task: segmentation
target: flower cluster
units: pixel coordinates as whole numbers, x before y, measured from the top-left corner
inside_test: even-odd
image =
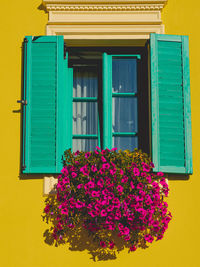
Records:
[[[117,152],[116,149],[110,149],[101,150],[98,146],[94,152],[80,152],[72,153],[70,149],[65,152],[65,157],[64,166],[58,178],[56,201],[53,204],[49,202],[45,207],[44,212],[54,219],[54,226],[52,232],[53,238],[64,240],[66,237],[66,232],[69,228],[73,228],[80,224],[93,236],[95,241],[98,242],[100,247],[105,248],[114,249],[116,244],[113,236],[117,235],[131,251],[135,251],[139,247],[145,247],[154,240],[158,240],[162,239],[165,232],[171,219],[171,214],[167,209],[168,205],[163,198],[168,196],[168,185],[162,173],[153,173],[152,170],[154,166],[147,155],[137,150],[132,152],[128,151],[121,151]]]

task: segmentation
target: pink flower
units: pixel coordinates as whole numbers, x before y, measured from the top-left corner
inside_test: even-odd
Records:
[[[104,180],[103,179],[99,179],[97,182],[97,186],[101,188],[103,188],[104,182]]]
[[[121,168],[120,170],[120,175],[123,175],[124,173],[124,172]]]
[[[91,196],[94,197],[99,197],[100,196],[100,192],[98,191],[92,191]]]
[[[133,168],[134,177],[135,176],[139,176],[140,174],[140,173],[139,169],[135,167],[136,168]]]
[[[137,249],[136,246],[134,246],[134,245],[130,247],[130,251],[135,251]]]
[[[125,175],[121,180],[122,183],[127,183],[128,179],[127,175],[126,177]]]
[[[94,188],[95,187],[95,183],[91,181],[90,180],[87,184],[89,188]]]
[[[130,183],[131,188],[134,189],[135,187],[132,181]]]
[[[114,248],[115,244],[114,242],[110,241],[109,244],[109,248],[112,249]]]
[[[106,217],[107,215],[107,213],[105,209],[103,209],[103,211],[102,209],[100,213],[101,217]]]
[[[79,184],[78,186],[77,184],[77,189],[81,189],[83,186],[83,184]]]
[[[91,171],[96,172],[97,171],[97,167],[92,165],[91,170]]]
[[[108,163],[106,163],[102,165],[102,168],[105,169],[109,169],[110,168],[110,164]]]
[[[143,171],[149,172],[150,170],[150,166],[147,164],[143,162],[142,164],[143,168]]]
[[[106,247],[106,243],[104,241],[100,241],[100,245],[103,249],[104,248]]]
[[[111,169],[110,172],[111,175],[114,175],[116,173],[116,169]]]
[[[81,152],[78,150],[73,154],[76,156]]]
[[[121,193],[122,193],[124,188],[120,185],[118,185],[117,188],[118,192]]]
[[[77,173],[73,172],[71,174],[72,178],[76,178],[77,177]]]
[[[49,213],[50,209],[50,205],[47,205],[44,210],[46,212],[44,213]]]
[[[98,213],[96,210],[92,210],[87,213],[91,215],[91,217],[95,217],[99,214]]]
[[[147,182],[150,183],[152,182],[151,176],[150,175],[146,177]]]
[[[88,153],[85,153],[85,157],[86,159],[90,157],[91,153],[90,155],[90,152],[86,152]]]
[[[144,238],[147,242],[152,243],[154,239],[150,234],[146,234],[148,235],[144,235]]]
[[[112,148],[111,151],[117,151],[117,148]]]
[[[106,162],[106,160],[104,156],[101,156],[101,160],[102,162]]]
[[[143,189],[144,185],[142,183],[138,183],[137,188],[138,189]]]
[[[113,205],[109,205],[107,208],[107,211],[110,212],[114,210],[114,206]]]
[[[158,171],[157,176],[164,176],[163,172],[159,172]]]

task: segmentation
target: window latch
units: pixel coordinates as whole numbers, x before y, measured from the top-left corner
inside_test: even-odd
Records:
[[[27,100],[17,100],[17,103],[20,103],[24,105],[27,105]]]

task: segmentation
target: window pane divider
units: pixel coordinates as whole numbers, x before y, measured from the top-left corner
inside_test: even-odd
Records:
[[[95,102],[99,99],[96,97],[74,97],[73,100],[73,102]]]
[[[98,137],[98,135],[96,134],[89,134],[85,135],[79,134],[81,135],[75,134],[77,135],[73,135],[73,139],[97,139]]]
[[[139,54],[131,54],[129,55],[125,54],[121,54],[123,55],[117,54],[119,55],[112,55],[112,57],[123,57],[121,58],[126,57],[134,57],[140,60],[141,59],[141,55]]]
[[[112,93],[112,96],[115,97],[133,97],[137,96],[137,93]]]
[[[135,136],[138,134],[135,132],[115,132],[117,133],[112,133],[112,136]]]

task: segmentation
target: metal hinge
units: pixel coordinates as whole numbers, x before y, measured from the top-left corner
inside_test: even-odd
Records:
[[[27,100],[17,100],[17,103],[20,103],[24,105],[27,105]]]

